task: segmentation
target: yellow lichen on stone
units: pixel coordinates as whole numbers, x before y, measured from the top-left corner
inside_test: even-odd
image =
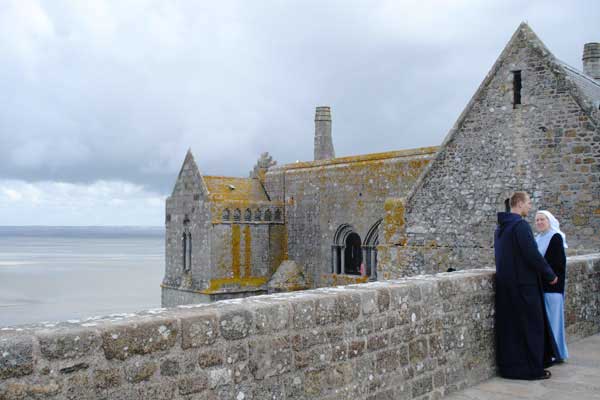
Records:
[[[385,212],[383,221],[384,241],[386,243],[397,243],[402,245],[405,244],[406,239],[405,234],[405,225],[404,214],[405,208],[403,199],[395,198],[386,198],[384,205],[384,212]]]
[[[353,276],[349,275],[329,274],[322,274],[322,282],[330,282],[332,286],[339,286],[353,284],[364,283],[368,282],[369,276]]]
[[[287,170],[317,167],[324,167],[339,164],[365,162],[369,162],[395,158],[433,154],[438,150],[439,146],[427,147],[405,150],[384,152],[353,156],[333,158],[335,159],[301,162],[285,165],[281,167]]]
[[[202,176],[207,187],[210,200],[215,201],[240,200],[243,201],[268,201],[268,198],[262,185],[258,179],[215,176]]]
[[[201,291],[201,293],[206,294],[214,294],[214,293],[226,291],[225,289],[252,288],[258,288],[266,284],[268,280],[266,277],[251,277],[237,278],[223,278],[213,279],[209,281],[209,287],[206,289]]]
[[[231,237],[231,250],[232,270],[234,279],[239,279],[240,277],[240,225],[235,224],[231,226],[232,239]]]
[[[244,228],[244,240],[245,266],[244,264],[245,270],[245,277],[251,277],[251,260],[252,256],[251,245],[251,235],[250,226],[246,225]]]

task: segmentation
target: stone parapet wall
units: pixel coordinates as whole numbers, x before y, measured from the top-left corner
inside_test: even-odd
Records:
[[[469,270],[452,273],[421,276],[397,280],[225,301],[211,304],[154,310],[136,314],[53,325],[38,325],[0,329],[0,399],[315,399],[434,399],[484,380],[494,374],[494,272],[490,270]],[[600,331],[600,255],[575,257],[569,260],[566,318],[570,339],[588,335]]]

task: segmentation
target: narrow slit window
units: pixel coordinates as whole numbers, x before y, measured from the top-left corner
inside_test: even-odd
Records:
[[[521,103],[521,96],[522,82],[521,71],[513,71],[513,92],[514,96],[513,101],[513,108],[516,108],[516,105],[520,105]]]
[[[185,233],[183,233],[182,238],[182,263],[184,272],[186,270],[187,262],[187,254],[188,256],[187,247],[187,238]]]
[[[191,270],[192,256],[192,238],[191,233],[188,233],[187,236],[187,243],[188,241],[187,250],[188,251],[187,258],[187,264],[186,269],[187,271]]]

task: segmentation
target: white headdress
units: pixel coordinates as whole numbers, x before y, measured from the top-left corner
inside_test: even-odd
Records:
[[[537,212],[547,217],[550,224],[550,229],[546,232],[539,235],[536,239],[541,254],[544,255],[546,251],[552,236],[556,233],[560,234],[563,240],[564,248],[568,248],[566,239],[566,235],[560,229],[560,224],[558,220],[549,211],[541,210]]]

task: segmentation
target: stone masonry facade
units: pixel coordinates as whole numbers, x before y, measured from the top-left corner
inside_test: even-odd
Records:
[[[480,268],[493,265],[492,244],[497,210],[502,212],[504,199],[517,189],[529,192],[536,208],[554,212],[567,235],[570,255],[594,252],[600,247],[600,43],[587,43],[583,53],[583,72],[556,59],[525,22],[519,26],[441,146],[336,158],[333,144],[331,107],[317,107],[315,118],[315,160],[278,166],[267,153],[262,155],[248,178],[202,176],[190,151],[186,157],[173,192],[166,202],[166,271],[162,286],[164,306],[251,296],[268,292],[276,284],[269,282],[281,265],[293,265],[297,282],[287,282],[285,288],[323,287],[439,272],[451,267],[458,269]]]
[[[84,322],[4,328],[0,332],[0,400],[47,399],[57,400],[204,399],[234,400],[255,399],[402,399],[433,400],[487,379],[495,373],[494,346],[494,271],[483,269],[431,275],[333,288],[327,288],[155,310],[120,318],[90,319]],[[566,323],[569,340],[600,332],[600,254],[569,258],[566,303]]]
[[[532,198],[535,207],[530,216],[532,223],[535,209],[547,209],[557,216],[568,239],[569,254],[583,254],[596,251],[600,246],[600,122],[598,111],[600,103],[600,83],[556,59],[527,25],[523,23],[516,32],[440,148],[437,154],[406,198],[391,200],[390,210],[395,210],[396,218],[389,218],[388,231],[393,233],[380,249],[382,278],[405,276],[423,272],[431,273],[449,268],[477,268],[493,264],[493,234],[497,212],[504,210],[504,201],[514,190],[526,190]],[[515,91],[519,92],[519,102],[515,105]]]

